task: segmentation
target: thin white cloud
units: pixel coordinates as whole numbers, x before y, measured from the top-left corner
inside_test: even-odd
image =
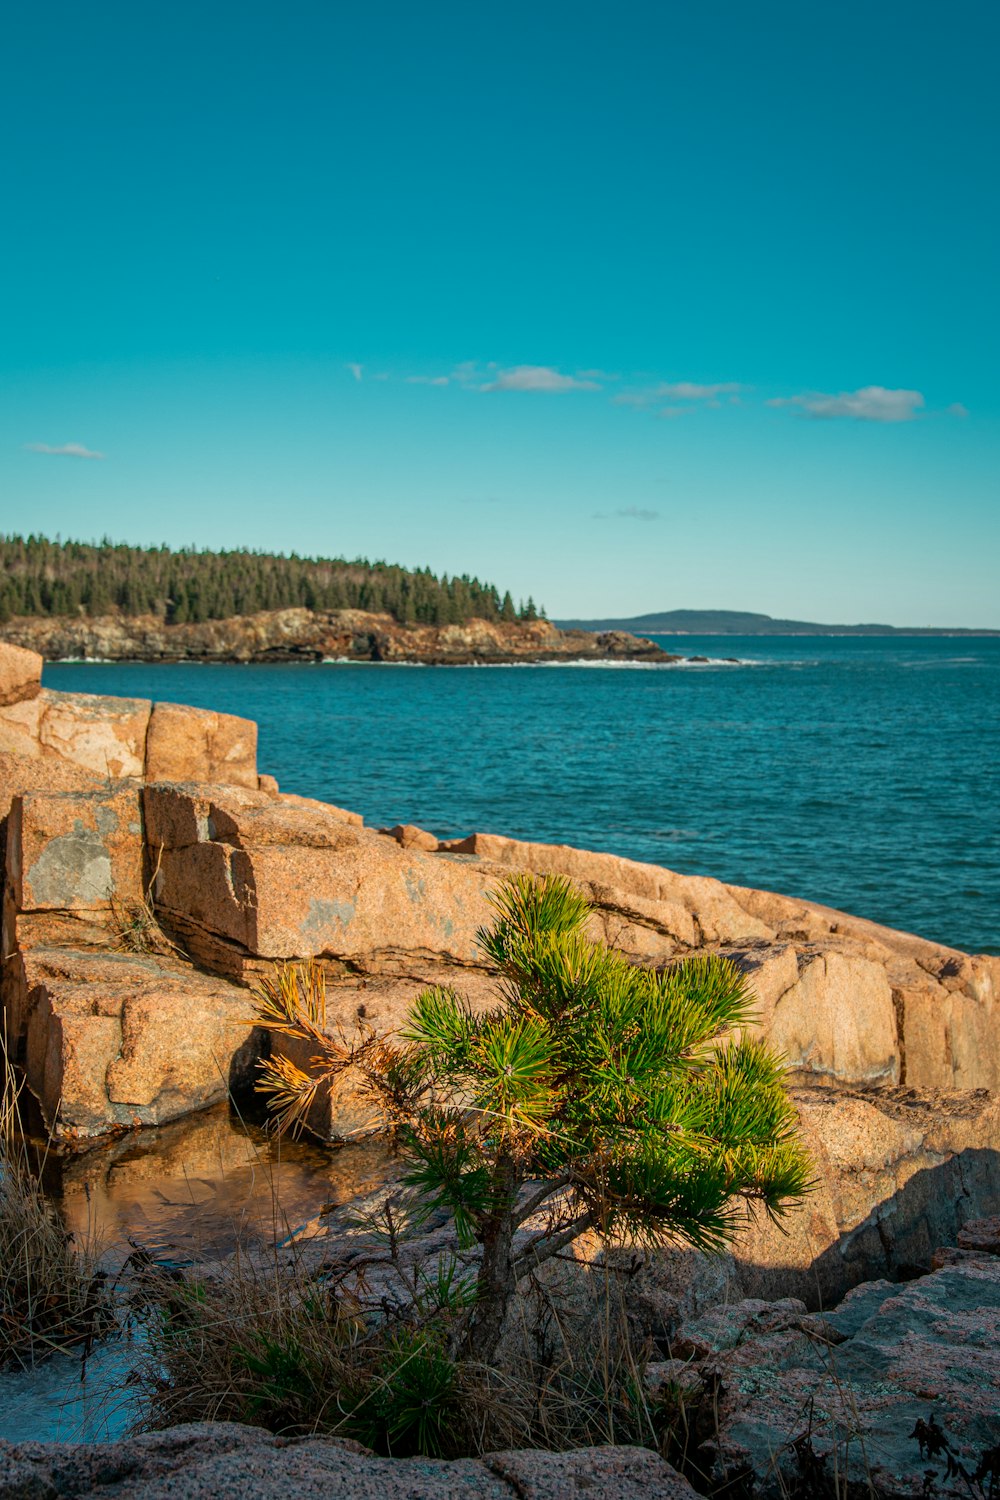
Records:
[[[968,418],[970,414],[968,409],[962,402],[956,402],[949,405],[946,409],[946,414],[963,419]]]
[[[499,370],[493,380],[480,387],[483,391],[492,392],[512,391],[558,393],[573,391],[593,391],[601,388],[598,382],[592,379],[566,374],[553,367],[533,365],[522,365]]]
[[[886,388],[881,386],[868,386],[855,391],[832,394],[812,392],[769,400],[767,404],[775,408],[788,407],[798,408],[806,417],[819,420],[845,418],[850,420],[889,423],[909,422],[917,419],[925,405],[924,395],[916,390]]]
[[[356,382],[361,382],[363,378],[363,364],[355,362],[349,362],[344,366],[351,374]]]
[[[591,518],[595,520],[613,520],[620,519],[650,522],[659,519],[660,515],[659,511],[634,505],[619,508],[612,512],[595,512]]]
[[[717,382],[708,384],[686,381],[676,382],[660,382],[654,385],[623,393],[613,398],[614,404],[644,408],[652,406],[663,400],[691,403],[716,408],[722,406],[722,397],[728,397],[731,404],[739,404],[739,393],[747,388],[738,382]]]
[[[449,376],[443,376],[410,375],[405,378],[406,383],[431,386],[434,387],[443,387],[449,385]]]
[[[705,401],[716,402],[721,395],[736,394],[744,388],[738,382],[721,382],[710,384],[702,384],[690,382],[665,383],[660,389],[660,394],[677,400]]]
[[[88,460],[105,460],[105,453],[88,449],[81,444],[72,442],[56,445],[34,442],[24,444],[25,450],[45,455],[69,457]]]

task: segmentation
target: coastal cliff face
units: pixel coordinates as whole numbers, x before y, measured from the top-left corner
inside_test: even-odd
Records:
[[[389,615],[354,610],[318,611],[295,607],[220,620],[170,625],[155,615],[134,616],[18,618],[0,627],[0,640],[38,653],[45,659],[248,662],[341,660],[454,664],[591,659],[635,659],[667,662],[676,660],[650,641],[619,631],[596,633],[579,630],[562,631],[546,620],[507,623],[473,620],[461,625],[402,625]]]
[[[819,1186],[779,1232],[765,1223],[748,1229],[735,1250],[734,1272],[746,1295],[772,1295],[776,1285],[829,1299],[872,1271],[894,1276],[928,1259],[970,1219],[1000,1211],[1000,958],[965,954],[816,905],[604,854],[479,834],[445,844],[418,827],[371,830],[356,813],[280,791],[273,778],[257,774],[255,726],[248,720],[172,705],[40,689],[41,657],[0,645],[0,782],[0,842],[6,843],[0,985],[5,1040],[60,1147],[77,1149],[110,1134],[177,1119],[252,1083],[263,1043],[250,1018],[247,988],[278,962],[315,958],[327,971],[329,1024],[349,1035],[358,1026],[389,1034],[400,1027],[416,994],[431,984],[453,985],[477,1009],[495,1004],[495,980],[477,944],[477,930],[489,917],[488,894],[514,870],[565,875],[592,903],[591,933],[639,964],[661,968],[691,953],[724,953],[744,969],[757,996],[756,1026],[789,1059],[804,1140],[817,1167]],[[347,1072],[319,1098],[309,1123],[317,1134],[336,1140],[382,1127]]]

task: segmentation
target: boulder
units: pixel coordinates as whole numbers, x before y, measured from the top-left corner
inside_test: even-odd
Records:
[[[108,911],[111,900],[140,901],[144,898],[142,816],[139,790],[134,783],[117,782],[95,791],[29,792],[14,798],[8,818],[6,878],[16,910],[21,913],[44,911]]]
[[[52,692],[44,689],[36,702],[42,707],[38,735],[41,755],[57,757],[109,777],[142,777],[144,773],[146,737],[152,706],[149,700],[107,697],[93,694]]]
[[[957,1244],[960,1249],[984,1254],[1000,1256],[1000,1215],[994,1215],[989,1217],[970,1221],[958,1233]]]
[[[0,707],[0,753],[9,754],[22,758],[41,758],[40,727],[45,706],[42,695],[38,695]]]
[[[482,969],[475,933],[489,915],[484,893],[496,880],[491,870],[475,870],[399,846],[345,820],[337,811],[296,799],[220,788],[199,790],[149,785],[144,793],[148,841],[157,850],[156,903],[164,918],[209,965],[237,975],[258,970],[263,962],[320,956],[362,974],[421,974],[421,960],[443,963],[459,974],[468,967]]]
[[[747,970],[759,1001],[759,1029],[785,1052],[795,1072],[832,1083],[911,1085],[921,1090],[1000,1089],[1000,957],[964,953],[814,903],[694,877],[609,855],[479,833],[440,846],[450,857],[488,861],[496,867],[566,875],[581,887],[596,906],[591,931],[640,963],[663,964],[692,950],[726,953]]]
[[[447,1461],[418,1458],[380,1458],[350,1440],[319,1437],[278,1437],[262,1429],[227,1423],[196,1423],[133,1437],[123,1442],[90,1444],[0,1443],[0,1500],[62,1495],[115,1497],[119,1500],[216,1500],[225,1496],[253,1495],[256,1500],[328,1500],[337,1495],[360,1500],[557,1500],[585,1495],[588,1500],[694,1500],[694,1490],[666,1461],[647,1449],[609,1446],[554,1453],[537,1450],[498,1452],[481,1458]]]
[[[707,877],[683,876],[669,870],[604,853],[579,850],[569,846],[530,843],[496,835],[476,833],[467,838],[440,845],[446,853],[475,855],[505,867],[541,874],[553,873],[565,876],[599,894],[600,905],[610,914],[660,929],[685,949],[709,943],[774,937],[773,929],[741,907],[721,882]]]
[[[37,652],[0,642],[0,708],[37,697],[41,690],[42,656]]]
[[[438,839],[432,834],[414,825],[406,824],[379,830],[384,835],[393,839],[403,848],[414,848],[429,852],[436,852],[440,847]]]
[[[900,1498],[973,1491],[972,1475],[1000,1441],[1000,1260],[952,1265],[900,1287],[883,1281],[861,1285],[823,1318],[809,1317],[801,1301],[743,1302],[707,1313],[679,1329],[674,1348],[687,1354],[684,1381],[711,1402],[713,1433],[698,1454],[714,1480],[740,1472],[756,1476],[755,1493],[776,1498],[793,1493],[855,1493]],[[959,1486],[955,1464],[962,1465],[968,1479]]]
[[[207,976],[168,956],[30,943],[30,927],[21,930],[21,945],[7,985],[6,1005],[21,1034],[21,1056],[26,1080],[57,1142],[75,1147],[113,1131],[166,1122],[226,1097],[230,1087],[249,1087],[258,1052],[249,1041],[253,1029],[246,992],[222,979]]]
[[[258,789],[256,761],[257,727],[255,722],[227,714],[158,701],[152,709],[146,742],[145,775],[149,781],[224,783]]]

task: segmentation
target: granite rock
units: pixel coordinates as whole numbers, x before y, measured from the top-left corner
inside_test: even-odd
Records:
[[[55,1500],[56,1496],[109,1497],[126,1500],[239,1500],[251,1494],[255,1500],[324,1500],[348,1495],[359,1500],[576,1500],[694,1500],[694,1490],[662,1459],[649,1450],[623,1447],[586,1448],[564,1453],[513,1451],[454,1461],[380,1458],[351,1441],[320,1437],[280,1438],[262,1429],[226,1423],[203,1423],[180,1426],[113,1444],[0,1444],[0,1500]]]
[[[256,722],[227,714],[157,701],[150,716],[145,753],[145,777],[151,781],[223,783],[258,789],[258,777],[256,761],[257,727]]]
[[[38,652],[0,642],[0,706],[6,706],[34,698],[40,693],[43,659]]]

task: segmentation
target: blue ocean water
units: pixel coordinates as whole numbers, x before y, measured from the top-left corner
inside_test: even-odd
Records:
[[[666,649],[716,659],[703,666],[594,665],[439,668],[341,664],[245,666],[60,663],[46,667],[45,685],[64,690],[153,697],[247,715],[260,725],[259,762],[284,788],[356,809],[374,826],[413,821],[445,837],[483,830],[604,850],[730,881],[810,898],[971,951],[1000,952],[1000,638],[660,637]]]

